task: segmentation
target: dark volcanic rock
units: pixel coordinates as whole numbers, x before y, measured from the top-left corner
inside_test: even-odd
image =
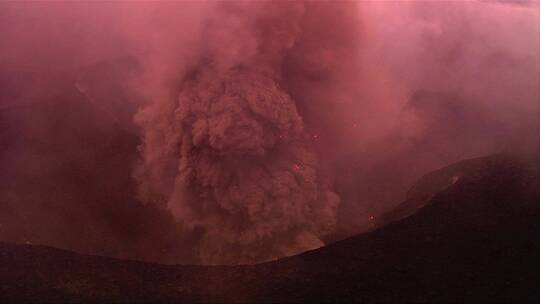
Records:
[[[33,301],[140,302],[178,301],[187,302],[348,302],[352,301],[429,302],[435,301],[456,302],[500,301],[539,302],[540,246],[540,182],[538,160],[516,158],[505,156],[494,156],[459,163],[425,176],[411,192],[410,197],[422,201],[414,214],[371,232],[347,239],[307,253],[273,262],[249,266],[212,267],[194,266],[168,266],[82,255],[46,247],[8,244],[0,244],[0,297],[3,302]]]

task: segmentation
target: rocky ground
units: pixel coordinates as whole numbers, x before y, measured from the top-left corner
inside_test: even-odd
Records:
[[[418,302],[442,301],[447,302],[540,302],[540,290],[536,287],[540,281],[540,182],[538,158],[498,156],[463,161],[424,176],[409,193],[409,198],[384,220],[391,223],[356,236],[310,252],[268,263],[246,266],[170,266],[78,254],[49,247],[0,243],[0,299],[2,303],[83,301],[88,302],[347,302],[355,301]]]

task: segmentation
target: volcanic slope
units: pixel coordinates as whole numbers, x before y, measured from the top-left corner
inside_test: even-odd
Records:
[[[187,302],[284,302],[389,301],[394,302],[427,301],[450,301],[455,302],[499,301],[540,302],[540,292],[536,285],[540,282],[540,196],[539,157],[495,156],[462,161],[424,176],[410,192],[408,201],[386,219],[394,222],[369,232],[306,253],[272,262],[247,266],[169,266],[84,255],[42,246],[0,244],[0,299],[3,303],[25,301],[37,302],[58,301],[112,302],[180,301]]]

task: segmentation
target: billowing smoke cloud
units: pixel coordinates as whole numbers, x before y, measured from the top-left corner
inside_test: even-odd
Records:
[[[0,2],[0,36],[8,45],[0,49],[0,191],[0,240],[32,241],[92,253],[165,262],[196,263],[248,263],[285,256],[321,246],[326,242],[369,229],[371,220],[400,202],[415,179],[429,171],[458,160],[508,150],[538,151],[540,92],[540,9],[536,1],[478,1],[474,2],[179,2]]]
[[[139,113],[138,119],[142,127],[145,140],[143,147],[144,164],[140,176],[147,200],[166,200],[169,208],[189,232],[199,229],[202,234],[199,249],[203,263],[231,263],[260,261],[292,254],[322,246],[321,239],[334,231],[339,197],[330,190],[320,173],[318,156],[298,109],[298,103],[287,89],[284,66],[302,30],[302,21],[307,9],[302,3],[284,3],[278,6],[261,2],[251,4],[224,3],[218,6],[203,29],[206,40],[199,51],[201,56],[178,86],[179,95],[175,104],[169,107],[148,108]],[[337,55],[330,53],[331,61]]]

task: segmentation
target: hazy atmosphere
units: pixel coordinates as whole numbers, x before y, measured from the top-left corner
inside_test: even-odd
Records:
[[[83,253],[169,264],[250,264],[269,261],[311,250],[385,224],[381,217],[406,199],[409,190],[422,175],[461,160],[503,152],[540,153],[540,4],[534,1],[395,1],[335,2],[303,1],[62,2],[1,1],[0,6],[0,196],[0,241],[48,245]]]

